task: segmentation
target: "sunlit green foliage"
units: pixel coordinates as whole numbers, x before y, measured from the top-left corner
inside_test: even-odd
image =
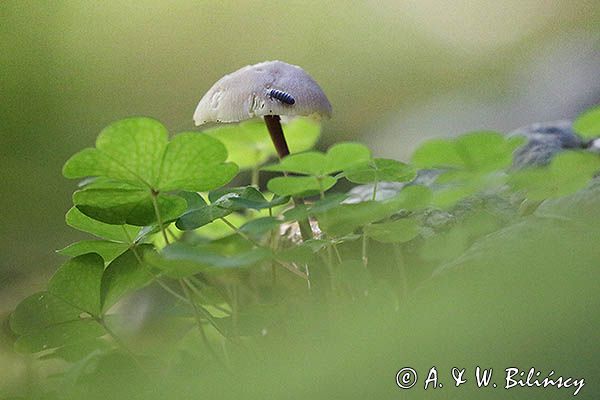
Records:
[[[547,166],[518,170],[511,169],[512,153],[523,142],[494,132],[469,133],[454,139],[426,141],[415,153],[410,164],[372,157],[370,150],[359,143],[340,143],[323,152],[309,151],[318,137],[319,126],[301,119],[285,127],[294,154],[268,166],[262,165],[275,155],[264,127],[253,122],[196,133],[179,133],[170,140],[162,124],[147,118],[131,118],[113,123],[101,133],[94,148],[85,149],[67,160],[63,172],[67,178],[85,178],[65,219],[68,225],[97,238],[78,242],[58,251],[69,258],[49,281],[47,290],[24,299],[11,316],[11,329],[17,336],[15,349],[41,359],[56,358],[70,361],[59,377],[74,399],[89,385],[112,381],[110,372],[118,365],[150,399],[181,384],[180,371],[199,371],[204,380],[192,384],[207,387],[229,376],[227,371],[241,372],[240,381],[255,382],[247,367],[261,360],[270,374],[281,368],[281,355],[290,353],[298,361],[307,349],[318,373],[335,366],[332,349],[352,342],[354,334],[373,339],[379,334],[394,336],[394,343],[409,343],[411,328],[430,325],[429,316],[416,313],[426,300],[440,302],[435,324],[460,330],[472,327],[468,313],[458,314],[456,323],[447,315],[470,308],[475,301],[502,300],[505,279],[518,286],[517,273],[539,278],[541,267],[560,272],[562,266],[531,258],[530,249],[538,245],[558,260],[566,247],[578,252],[582,274],[597,257],[597,247],[584,242],[597,234],[598,185],[586,188],[600,169],[600,156],[589,151],[564,151]],[[139,326],[130,294],[143,295],[145,289],[164,292],[161,311],[147,310],[149,321]],[[269,179],[266,192],[256,185],[225,187],[235,176],[239,168],[286,174]],[[330,190],[337,182],[365,184],[371,198],[354,203],[349,195]],[[577,131],[592,138],[596,131],[595,109],[578,119]],[[403,182],[395,195],[379,199],[376,193],[382,182]],[[423,169],[441,171],[432,184],[418,184],[417,172]],[[314,225],[313,237],[301,238],[296,222],[309,219]],[[554,282],[538,291],[541,296],[567,293]],[[523,201],[540,207],[521,216]],[[396,349],[405,354],[414,354],[415,345]],[[357,353],[354,368],[369,357]],[[152,335],[153,323],[161,326],[159,338]],[[566,235],[569,240],[553,246],[551,241]],[[528,261],[524,272],[517,265],[521,259]],[[301,368],[300,377],[310,375],[310,368]],[[221,389],[235,397],[236,388]],[[381,354],[383,342],[372,342]],[[207,397],[220,395],[207,388]],[[419,344],[429,340],[418,336]]]
[[[324,193],[336,184],[337,180],[332,174],[352,168],[369,160],[371,156],[369,148],[357,143],[343,143],[332,146],[326,153],[313,151],[290,155],[277,164],[264,167],[264,171],[275,171],[300,174],[305,176],[289,176],[273,178],[269,182],[267,187],[271,191],[281,196],[308,196],[318,194],[324,195]]]
[[[228,154],[228,160],[234,162],[242,170],[256,168],[277,155],[264,122],[251,120],[235,125],[214,128],[205,131],[206,134],[221,141],[226,147]],[[302,152],[311,149],[319,139],[320,133],[320,125],[308,119],[297,118],[289,123],[283,124],[288,145],[292,153]]]
[[[595,138],[600,137],[600,105],[584,113],[575,121],[573,125],[573,129],[581,136],[585,138]]]
[[[164,193],[176,190],[201,191],[219,187],[229,182],[237,172],[237,166],[232,163],[226,163],[227,151],[221,142],[206,135],[200,135],[191,132],[179,134],[169,142],[167,130],[157,121],[147,118],[131,118],[116,122],[103,130],[98,137],[95,148],[88,148],[76,154],[68,160],[63,169],[63,174],[68,178],[99,177],[74,194],[73,201],[76,207],[86,215],[105,223],[144,226],[157,222],[158,213],[164,222],[174,219],[185,210],[185,202],[181,197]]]

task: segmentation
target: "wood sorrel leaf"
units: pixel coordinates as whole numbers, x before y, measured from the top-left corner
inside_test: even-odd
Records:
[[[274,229],[278,228],[282,221],[281,221],[274,217],[269,216],[255,219],[248,222],[240,227],[240,231],[247,234],[252,235],[261,235]]]
[[[425,187],[415,185],[404,188],[399,194],[392,198],[384,201],[368,201],[355,204],[341,204],[336,207],[327,209],[325,212],[317,214],[321,229],[330,235],[338,237],[349,234],[363,226],[386,218],[402,210],[416,210],[425,207],[429,202],[431,198],[431,191]]]
[[[201,272],[217,272],[232,269],[247,267],[261,261],[271,258],[272,254],[269,250],[262,248],[246,248],[233,252],[226,249],[213,243],[197,245],[192,245],[178,242],[170,245],[164,248],[160,255],[149,255],[152,265],[160,269],[167,275],[174,278],[179,278],[189,276]]]
[[[109,262],[124,252],[129,248],[129,244],[125,243],[102,240],[85,240],[83,241],[76,242],[64,248],[57,251],[60,254],[72,257],[74,257],[88,253],[97,253],[103,258],[105,262]]]
[[[324,174],[329,174],[341,171],[371,159],[371,153],[369,148],[359,143],[349,143],[343,143],[337,144],[329,148],[326,154],[327,158],[327,163],[324,169]]]
[[[371,158],[370,150],[364,145],[357,143],[340,143],[329,148],[327,153],[323,153],[314,151],[287,156],[277,164],[271,165],[263,168],[263,170],[272,171],[288,172],[320,177],[334,173],[364,162]]]
[[[129,243],[138,236],[140,229],[139,227],[126,225],[120,226],[107,224],[91,218],[84,214],[75,207],[73,207],[66,213],[66,221],[67,225],[84,232],[92,234],[100,238],[123,243]]]
[[[57,325],[49,326],[45,329],[21,336],[15,341],[15,349],[19,352],[30,353],[34,353],[46,350],[75,344],[90,340],[106,334],[106,332],[99,323],[92,319],[88,318],[78,320],[63,322]]]
[[[55,296],[47,292],[39,292],[28,297],[18,304],[10,319],[10,326],[13,332],[20,335],[15,344],[15,349],[20,352],[32,353],[73,344],[100,336],[106,333],[99,324],[87,315],[83,315],[81,310],[72,306]]]
[[[109,224],[144,226],[156,222],[156,215],[151,192],[142,189],[132,188],[103,189],[89,188],[75,192],[73,196],[73,202],[82,213],[96,220]],[[180,216],[186,209],[186,202],[183,198],[173,195],[161,194],[156,195],[156,200],[163,222],[173,220]]]
[[[369,237],[379,242],[386,243],[400,243],[410,241],[418,235],[418,228],[419,224],[412,218],[404,218],[390,222],[371,224],[364,227],[364,233]]]
[[[79,210],[90,217],[109,224],[149,225],[157,221],[153,200],[155,196],[163,222],[175,219],[185,211],[184,200],[161,192],[178,190],[201,191],[219,187],[230,181],[238,171],[234,163],[226,163],[227,151],[221,142],[211,137],[191,132],[179,134],[169,143],[166,128],[157,121],[147,118],[128,118],[114,123],[103,130],[97,140],[95,148],[90,148],[76,154],[67,161],[63,169],[64,175],[69,178],[100,177],[98,181],[93,182],[74,195],[74,202]]]
[[[73,306],[94,316],[99,316],[101,311],[100,294],[100,290],[101,280],[104,269],[104,261],[101,256],[95,253],[89,253],[74,258],[68,261],[61,266],[51,279],[48,286],[48,292]]]
[[[63,169],[64,176],[68,178],[81,178],[91,176],[101,176],[113,179],[128,181],[140,181],[150,187],[156,187],[158,183],[162,159],[168,143],[168,132],[162,124],[154,119],[140,117],[120,120],[113,123],[104,129],[97,138],[96,147],[86,149],[74,155],[68,160]]]
[[[153,248],[149,245],[144,245],[136,249],[127,251],[111,262],[106,268],[102,276],[101,283],[101,295],[102,309],[104,312],[108,310],[120,299],[126,294],[143,287],[150,283],[154,278],[150,271],[150,266],[140,262],[145,250]],[[138,256],[134,251],[138,252]],[[140,260],[138,259],[139,254]]]
[[[289,201],[289,196],[273,196],[272,200],[267,200],[262,193],[252,186],[246,186],[248,187],[226,188],[218,189],[209,193],[209,199],[212,203],[221,207],[236,210],[252,209],[259,210],[273,207],[285,204]]]
[[[391,159],[375,158],[361,163],[345,170],[343,174],[348,180],[354,183],[364,184],[374,182],[380,182],[384,181],[393,182],[404,182],[412,180],[416,175],[415,171],[410,165]]]
[[[293,177],[277,177],[270,180],[267,185],[268,189],[279,196],[311,196],[327,190],[334,186],[337,181],[336,177],[326,176],[320,178],[313,176],[295,176]]]
[[[167,146],[162,160],[160,177],[157,188],[162,191],[178,190],[203,191],[214,189],[228,183],[236,174],[239,168],[234,164],[225,162],[227,158],[227,151],[224,145],[218,140],[206,135],[199,134],[195,132],[187,132],[176,135]]]
[[[511,165],[513,151],[522,143],[523,139],[518,137],[506,138],[501,134],[496,132],[472,132],[453,139],[436,139],[428,141],[419,147],[412,156],[412,163],[419,168],[446,168],[457,169],[480,173],[504,169]]]
[[[582,114],[574,121],[573,126],[574,131],[583,137],[592,139],[593,138],[600,137],[600,105],[587,111]]]
[[[600,156],[596,154],[582,151],[566,151],[555,156],[550,165],[546,166],[528,168],[514,172],[509,178],[509,183],[515,190],[519,190],[524,192],[529,200],[539,201],[549,198],[558,197],[572,193],[585,186],[590,180],[600,169]]]
[[[13,332],[22,335],[38,331],[52,325],[70,321],[78,320],[81,313],[81,311],[55,296],[47,292],[38,292],[26,298],[18,304],[10,319],[10,326]]]
[[[315,151],[312,151],[303,153],[290,155],[282,159],[279,163],[262,168],[263,170],[268,171],[288,172],[293,173],[315,176],[323,175],[323,173],[327,164],[327,158],[325,154]]]
[[[183,230],[193,230],[208,224],[220,218],[227,216],[233,212],[231,209],[223,208],[213,204],[207,204],[203,198],[199,195],[192,198],[188,196],[188,206],[186,212],[177,219],[176,224],[177,228]]]

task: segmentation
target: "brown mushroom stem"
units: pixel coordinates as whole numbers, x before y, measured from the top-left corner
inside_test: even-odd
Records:
[[[264,119],[272,141],[280,159],[282,159],[290,154],[289,148],[286,141],[280,121],[280,115],[265,115]],[[308,220],[298,220],[301,235],[303,240],[307,240],[313,237],[312,230]],[[293,202],[298,205],[305,204],[302,198],[293,198]]]
[[[290,154],[289,148],[286,141],[280,121],[280,115],[265,115],[264,117],[265,123],[270,134],[271,139],[275,147],[279,157],[281,159],[285,157]]]

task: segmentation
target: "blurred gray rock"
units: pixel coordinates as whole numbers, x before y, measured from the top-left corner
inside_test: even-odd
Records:
[[[509,133],[508,137],[523,136],[527,138],[527,143],[515,151],[513,159],[513,166],[518,169],[533,166],[539,166],[548,164],[554,155],[565,149],[573,149],[586,147],[581,138],[574,133],[571,121],[563,120],[558,121],[542,123],[537,123],[521,127]]]
[[[600,138],[594,140],[589,143],[587,149],[595,153],[600,153]]]

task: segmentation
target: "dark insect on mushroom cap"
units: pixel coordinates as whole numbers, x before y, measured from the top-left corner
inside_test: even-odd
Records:
[[[269,92],[269,96],[282,102],[289,105],[293,105],[295,102],[295,100],[293,96],[283,91],[275,89],[271,89]]]

